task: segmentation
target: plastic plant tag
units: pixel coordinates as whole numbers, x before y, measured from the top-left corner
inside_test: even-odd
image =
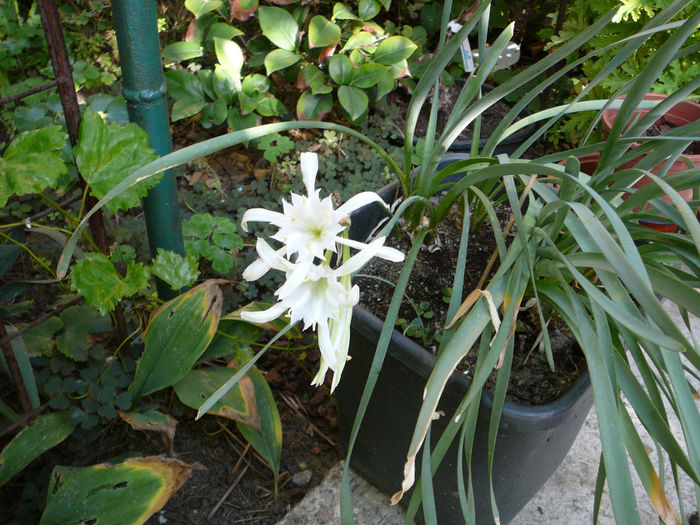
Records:
[[[469,73],[473,71],[475,68],[471,47],[468,38],[465,38],[460,47],[465,72]],[[455,20],[451,20],[448,25],[449,29],[454,33],[456,33],[463,27]]]

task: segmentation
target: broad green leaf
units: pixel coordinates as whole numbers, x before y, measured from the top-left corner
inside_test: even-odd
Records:
[[[131,426],[134,430],[153,431],[163,433],[172,443],[176,430],[177,420],[171,416],[163,413],[157,410],[150,409],[142,412],[119,412],[119,416]]]
[[[243,239],[238,235],[236,225],[229,218],[219,216],[213,218],[213,230],[212,239],[215,245],[221,248],[231,250],[243,247]]]
[[[51,316],[40,324],[23,333],[21,338],[24,340],[28,355],[31,357],[36,357],[42,355],[51,355],[54,345],[55,339],[54,335],[63,327],[63,323],[59,317],[55,316]]]
[[[200,18],[204,14],[217,9],[221,8],[222,0],[185,0],[185,6],[196,18]]]
[[[171,113],[171,118],[174,122],[198,114],[206,105],[205,100],[192,98],[184,98],[182,99],[178,99],[174,104]]]
[[[379,12],[381,8],[380,3],[376,0],[360,0],[358,9],[359,19],[365,21],[370,20],[376,16]]]
[[[332,20],[357,20],[358,18],[348,7],[341,3],[335,3],[333,9]]]
[[[127,525],[144,523],[149,517],[158,511],[189,477],[192,467],[176,459],[152,456],[141,458],[132,458],[118,464],[102,464],[84,468],[56,467],[52,473],[45,509],[40,521],[41,525],[60,525],[71,523],[120,524]]]
[[[214,219],[212,215],[208,213],[198,213],[191,216],[188,220],[184,221],[182,225],[183,233],[184,237],[196,237],[200,239],[208,239],[212,232],[212,228],[214,221]]]
[[[255,342],[264,332],[263,328],[257,325],[241,320],[225,319],[221,318],[217,332],[211,343],[199,359],[199,363],[209,360],[233,355],[235,350],[242,346],[247,346]]]
[[[387,66],[374,63],[367,63],[360,66],[354,71],[350,85],[359,88],[369,88],[377,84],[383,75],[390,70]]]
[[[348,113],[353,121],[356,120],[364,114],[368,107],[368,97],[362,89],[351,86],[340,86],[338,90],[338,98],[341,105]]]
[[[149,275],[149,270],[140,263],[132,262],[128,264],[126,276],[122,277],[116,269],[113,263],[101,253],[85,253],[85,257],[75,263],[71,272],[71,286],[86,298],[87,302],[98,309],[103,315],[112,310],[122,298],[133,295],[147,286]]]
[[[367,31],[359,31],[351,36],[347,41],[345,45],[341,51],[351,50],[356,49],[369,47],[375,43],[377,39],[374,35]]]
[[[297,22],[291,14],[282,8],[276,7],[262,6],[258,10],[260,25],[263,35],[279,48],[292,52],[296,50],[299,33],[299,28]]]
[[[169,45],[164,48],[162,52],[162,55],[166,62],[179,62],[199,57],[203,55],[203,50],[199,43],[192,41],[181,41]]]
[[[237,427],[243,435],[266,460],[270,465],[276,479],[279,473],[282,442],[282,430],[280,416],[273,396],[267,381],[259,370],[253,365],[245,376],[251,379],[253,385],[257,411],[260,422],[260,429],[246,423],[237,421]],[[233,369],[237,370],[248,361],[249,357],[240,352],[237,361],[238,366]]]
[[[266,55],[264,62],[266,69],[266,74],[269,75],[276,71],[286,68],[298,62],[302,57],[302,55],[283,49],[275,49]]]
[[[212,119],[216,125],[220,125],[226,120],[228,111],[228,107],[225,99],[217,98],[212,105]]]
[[[186,70],[178,69],[180,70],[170,70],[165,73],[165,77],[168,94],[177,101],[182,100],[205,102],[205,95],[203,83],[201,79],[192,73]]]
[[[268,77],[256,73],[254,74],[248,75],[243,79],[242,86],[242,91],[249,96],[259,98],[265,95],[270,90],[271,83]]]
[[[309,24],[309,48],[320,47],[328,47],[336,44],[340,41],[341,30],[339,26],[331,22],[323,16],[319,15],[315,15],[311,20]]]
[[[151,268],[152,273],[170,285],[173,290],[179,290],[183,288],[191,286],[199,276],[197,261],[193,257],[189,256],[184,257],[172,251],[158,248],[156,257]]]
[[[392,65],[408,58],[415,50],[418,46],[406,37],[400,36],[391,36],[380,43],[377,47],[373,55],[373,60],[379,64],[388,65]]]
[[[341,55],[335,55],[330,58],[328,67],[329,75],[333,81],[340,85],[347,84],[352,80],[354,71],[352,62],[348,56],[340,54]]]
[[[74,427],[70,422],[68,413],[62,412],[43,414],[38,416],[35,423],[21,431],[18,435],[14,437],[0,453],[0,487],[9,481],[12,477],[23,469],[38,456],[61,442],[70,435]]]
[[[56,342],[57,349],[62,353],[73,360],[82,361],[87,361],[87,350],[91,344],[88,338],[92,324],[100,317],[98,312],[94,308],[83,305],[77,305],[67,309],[59,315],[65,331],[57,337]]]
[[[217,22],[212,25],[209,30],[208,34],[208,38],[212,38],[217,37],[221,38],[225,40],[230,40],[238,36],[242,36],[244,33],[240,30],[228,24],[221,22]]]
[[[254,114],[242,115],[238,108],[234,107],[230,107],[228,112],[227,119],[228,125],[231,130],[237,131],[256,127],[259,123],[259,118]]]
[[[256,108],[256,112],[263,116],[267,116],[268,117],[283,114],[286,110],[286,109],[282,102],[273,96],[268,96],[259,101]]]
[[[67,135],[63,132],[59,126],[51,126],[35,130],[24,132],[17,136],[7,148],[0,160],[0,206],[4,206],[10,196],[14,194],[19,195],[38,193],[46,189],[52,189],[58,182],[60,176],[68,172],[67,168],[61,154],[61,150],[65,144]]]
[[[89,108],[84,111],[79,136],[79,142],[73,150],[79,171],[90,187],[91,193],[101,199],[110,190],[135,170],[156,158],[149,144],[148,134],[136,124],[131,123],[124,126],[114,123],[107,126],[99,115]],[[162,173],[153,178],[139,182],[108,203],[108,209],[112,211],[125,210],[140,205],[140,198],[162,178]]]
[[[297,103],[297,114],[300,119],[313,120],[322,120],[327,113],[332,109],[333,99],[330,94],[314,95],[307,89],[301,95]]]
[[[222,294],[216,281],[208,281],[166,303],[153,314],[144,336],[145,349],[138,363],[134,380],[129,390],[135,398],[160,390],[175,383],[185,376],[212,340],[218,324],[221,310]]]
[[[225,40],[214,36],[215,51],[219,64],[226,73],[236,84],[240,84],[241,78],[241,73],[244,62],[243,52],[238,44],[231,40]]]
[[[234,266],[234,262],[233,256],[229,253],[221,249],[217,248],[214,253],[212,259],[212,268],[217,272],[223,275],[228,274]]]
[[[230,105],[234,100],[235,95],[240,89],[240,78],[237,78],[230,76],[221,64],[215,64],[214,73],[212,77],[212,86],[216,97],[224,99]]]
[[[236,373],[236,369],[217,366],[189,371],[185,377],[174,385],[175,392],[182,403],[194,409],[198,410],[204,402],[208,398]],[[260,420],[257,410],[254,386],[251,378],[247,374],[213,406],[206,412],[209,414],[241,421],[260,430]]]

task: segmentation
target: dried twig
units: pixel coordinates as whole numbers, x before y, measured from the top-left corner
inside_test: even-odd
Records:
[[[336,447],[336,443],[316,427],[309,419],[307,414],[302,413],[303,406],[298,400],[291,399],[291,398],[283,393],[281,393],[281,396],[294,412],[305,419],[311,428],[315,432],[332,446]]]
[[[249,466],[246,464],[238,476],[230,486],[208,515],[208,519],[211,520],[214,515],[240,481],[247,471]],[[250,443],[248,443],[233,468],[233,472],[235,473],[244,457],[248,451],[250,447]]]

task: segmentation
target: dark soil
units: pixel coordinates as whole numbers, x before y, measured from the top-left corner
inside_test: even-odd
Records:
[[[453,105],[460,93],[460,87],[455,84],[448,86],[441,86],[438,104],[438,111],[436,127],[436,135],[440,136],[452,112]],[[506,102],[499,101],[481,115],[480,139],[488,138],[501,122],[503,118],[511,108]],[[416,127],[414,136],[419,139],[425,136],[430,115],[432,95],[430,95],[420,112]],[[389,102],[407,109],[411,96],[404,90],[397,89],[389,95]],[[458,137],[456,141],[471,141],[473,134],[473,124],[467,127]],[[399,112],[397,124],[402,134],[405,128],[405,122],[406,110]]]
[[[520,405],[541,405],[555,400],[568,390],[573,383],[586,368],[585,360],[576,342],[561,323],[550,321],[549,331],[556,371],[549,369],[544,353],[537,343],[540,327],[536,311],[530,309],[520,313],[515,338],[515,349],[507,399]],[[448,305],[443,298],[442,289],[452,287],[460,239],[461,219],[455,216],[451,220],[443,222],[439,229],[440,249],[432,253],[427,249],[422,249],[417,260],[405,295],[415,304],[427,301],[434,316],[424,321],[432,335],[428,337],[427,348],[435,354],[439,345],[434,336],[435,332],[444,326]],[[477,285],[496,246],[491,225],[487,220],[480,229],[470,235],[464,286],[464,299]],[[382,319],[387,310],[394,288],[375,279],[362,278],[357,280],[362,291],[361,305]],[[375,258],[362,272],[367,275],[379,276],[395,284],[403,266]],[[469,351],[458,369],[460,373],[471,374],[475,366],[477,346]],[[399,240],[393,237],[386,242],[408,254],[410,247],[410,240],[406,234]],[[416,319],[416,313],[406,301],[400,312],[400,317],[410,320]],[[510,213],[508,207],[501,207],[498,212],[503,228]],[[488,390],[494,390],[496,375],[494,371],[484,387]],[[418,343],[425,346],[423,340],[414,338]]]
[[[650,137],[659,136],[668,132],[679,126],[677,124],[668,120],[664,117],[658,120],[641,135]],[[700,154],[700,141],[694,141],[684,150],[684,154],[695,155]]]
[[[177,524],[240,524],[273,525],[312,488],[318,484],[330,467],[343,457],[338,440],[336,407],[326,388],[316,388],[309,385],[318,365],[318,349],[310,349],[306,358],[297,360],[294,354],[300,354],[300,350],[286,350],[271,350],[258,362],[272,389],[281,418],[283,441],[279,483],[279,497],[275,503],[273,493],[273,477],[270,469],[241,436],[232,420],[208,416],[195,423],[193,411],[176,404],[170,411],[166,406],[160,407],[177,415],[178,423],[173,445],[174,457],[188,463],[203,467],[194,469],[189,478],[160,511],[146,523],[153,525],[162,523]],[[133,430],[124,423],[116,421],[100,441],[82,446],[79,451],[65,443],[44,454],[0,490],[0,523],[12,523],[17,511],[26,518],[15,523],[37,523],[41,506],[29,511],[23,493],[29,480],[44,486],[39,478],[46,477],[55,465],[94,465],[119,455],[167,455],[170,448],[160,434]],[[4,436],[0,442],[0,449],[10,436]],[[161,399],[163,405],[172,402]]]

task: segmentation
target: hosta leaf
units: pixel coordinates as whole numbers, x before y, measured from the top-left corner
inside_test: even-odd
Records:
[[[354,71],[350,85],[360,88],[369,88],[377,84],[380,79],[385,72],[391,70],[386,66],[374,63],[367,63],[360,66]]]
[[[364,114],[368,106],[368,98],[363,90],[352,86],[340,86],[338,90],[338,98],[341,105],[348,113],[353,121],[356,120]]]
[[[152,273],[170,285],[175,291],[190,286],[195,282],[199,275],[197,262],[194,257],[188,256],[183,257],[175,252],[158,248],[157,251],[157,256],[154,261],[151,269]]]
[[[352,35],[348,40],[342,50],[342,51],[368,47],[376,42],[376,37],[367,31],[361,31]]]
[[[263,6],[258,9],[260,26],[264,36],[279,48],[289,51],[295,51],[297,47],[297,43],[299,32],[299,28],[297,22],[291,14],[282,8],[276,7]]]
[[[166,303],[152,315],[144,337],[145,349],[138,363],[134,380],[129,390],[135,398],[151,393],[176,383],[185,376],[212,340],[218,325],[221,310],[222,294],[216,281],[208,281]]]
[[[176,459],[154,457],[132,458],[118,464],[102,464],[84,468],[56,467],[51,475],[46,507],[40,521],[41,525],[76,523],[117,523],[125,525],[144,523],[149,517],[158,511],[189,477],[192,467]]]
[[[68,171],[61,155],[61,150],[65,144],[67,136],[59,126],[52,126],[21,133],[9,145],[0,159],[0,206],[4,206],[10,196],[14,194],[21,195],[40,192],[48,188],[52,188],[58,183],[59,177]]]
[[[334,4],[332,18],[334,20],[357,20],[358,18],[348,7],[341,3]]]
[[[327,113],[332,109],[333,99],[330,94],[313,95],[307,88],[301,95],[297,103],[297,114],[300,119],[311,120],[322,120]]]
[[[185,0],[185,5],[186,9],[190,11],[196,18],[200,18],[204,14],[208,12],[221,8],[222,0]]]
[[[218,61],[222,68],[237,85],[241,82],[241,73],[244,61],[243,53],[239,45],[231,40],[225,40],[214,36],[215,51]]]
[[[374,52],[373,59],[377,63],[385,65],[392,65],[408,58],[415,50],[418,46],[408,38],[401,36],[391,36],[380,43]]]
[[[303,57],[299,54],[283,49],[275,49],[266,55],[264,62],[266,69],[266,74],[269,75],[276,71],[286,68],[298,62]]]
[[[169,415],[153,409],[149,409],[142,412],[119,412],[119,416],[131,426],[134,430],[153,431],[160,432],[168,438],[171,443],[174,438],[177,424],[176,419]]]
[[[162,52],[162,55],[166,62],[179,62],[199,57],[203,55],[203,50],[199,43],[192,41],[184,41],[180,42],[176,42],[165,47]]]
[[[339,26],[331,22],[323,16],[319,15],[315,15],[311,20],[309,24],[309,48],[331,46],[336,44],[340,41],[341,30]]]
[[[112,262],[103,255],[98,253],[87,253],[84,258],[75,263],[71,272],[71,286],[85,297],[88,303],[96,307],[103,315],[112,310],[123,297],[130,296],[147,286],[150,271],[141,264],[136,262],[128,263],[126,277],[121,276]]]
[[[231,320],[221,319],[217,332],[211,343],[199,359],[200,362],[233,355],[235,350],[240,347],[249,345],[255,342],[264,332],[263,328],[257,325],[241,320]]]
[[[381,8],[380,3],[376,0],[360,0],[358,10],[360,20],[367,21],[365,20],[370,20],[376,16],[379,12]]]
[[[9,443],[0,453],[0,488],[2,486],[37,457],[62,441],[71,434],[74,427],[70,422],[68,413],[58,412],[39,415],[34,423],[20,432]]]
[[[88,108],[84,112],[77,146],[73,149],[78,168],[91,189],[91,193],[99,199],[136,169],[156,159],[149,145],[148,135],[137,124],[128,124],[124,126],[114,123],[107,126],[99,115]],[[125,210],[139,205],[141,197],[162,178],[162,174],[136,183],[111,200],[106,206],[110,211]]]
[[[77,361],[83,361],[87,360],[87,349],[91,344],[88,338],[92,324],[100,317],[98,313],[94,308],[83,305],[77,305],[67,309],[59,315],[62,323],[65,328],[65,332],[59,335],[56,340],[57,349],[66,356]]]
[[[332,80],[338,84],[347,84],[353,79],[353,64],[348,56],[340,54],[341,55],[335,55],[330,58],[328,68],[329,74]]]

